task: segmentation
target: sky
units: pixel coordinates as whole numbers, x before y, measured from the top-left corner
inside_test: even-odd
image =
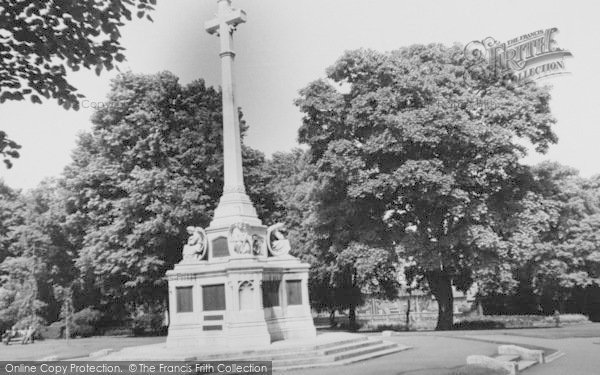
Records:
[[[326,68],[334,63],[347,49],[368,48],[383,52],[414,44],[432,43],[465,44],[491,36],[502,42],[537,30],[557,27],[560,32],[555,38],[559,47],[572,51],[573,57],[565,61],[570,74],[546,78],[543,82],[552,86],[551,110],[558,123],[553,127],[560,140],[544,156],[531,151],[524,161],[530,164],[550,159],[576,168],[586,177],[600,173],[600,123],[600,50],[597,46],[600,28],[597,16],[600,12],[600,1],[497,1],[465,0],[456,1],[400,0],[233,0],[233,6],[246,11],[248,22],[239,26],[235,35],[237,102],[242,107],[249,129],[245,143],[269,155],[277,151],[288,151],[297,146],[297,133],[302,116],[292,102],[299,96],[298,91],[312,81],[324,77]],[[96,76],[91,70],[69,74],[69,79],[86,97],[88,108],[66,111],[52,101],[36,104],[24,101],[0,104],[0,128],[22,146],[20,157],[9,171],[0,165],[0,178],[13,188],[26,189],[34,187],[45,177],[57,177],[70,161],[78,133],[90,130],[91,103],[104,102],[116,70]],[[219,86],[220,74],[217,38],[204,32],[204,22],[216,16],[216,0],[159,0],[153,16],[154,22],[135,20],[122,29],[122,42],[128,60],[120,65],[121,70],[149,74],[167,70],[178,76],[183,84],[202,77],[211,86]]]

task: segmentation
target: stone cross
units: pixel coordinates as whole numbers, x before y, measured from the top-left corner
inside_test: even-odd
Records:
[[[231,0],[218,0],[218,10],[217,17],[205,23],[205,28],[208,33],[217,35],[220,40],[220,53],[222,72],[221,79],[223,118],[224,184],[223,195],[215,212],[215,216],[210,227],[220,226],[237,222],[246,222],[252,224],[260,224],[254,207],[246,194],[243,177],[240,131],[238,109],[235,99],[235,83],[233,73],[233,66],[235,55],[233,48],[233,36],[236,26],[246,21],[245,11],[233,9],[231,5]]]

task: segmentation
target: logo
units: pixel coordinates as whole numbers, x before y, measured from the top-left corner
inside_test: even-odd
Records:
[[[475,40],[466,45],[464,52],[468,62],[468,70],[473,73],[489,67],[497,75],[509,74],[514,81],[523,82],[527,80],[536,80],[555,75],[568,74],[565,65],[565,58],[572,57],[571,52],[558,47],[555,37],[558,32],[557,27],[544,30],[539,30],[512,39],[506,42],[502,43],[491,37],[486,38],[480,41]]]

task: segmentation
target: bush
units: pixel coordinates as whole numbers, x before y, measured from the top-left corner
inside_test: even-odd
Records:
[[[132,325],[131,329],[134,335],[143,335],[148,333],[153,334],[158,334],[162,333],[163,329],[163,322],[164,318],[162,313],[158,312],[141,312],[134,316],[131,323]]]
[[[103,317],[101,312],[90,307],[88,307],[73,314],[69,326],[69,331],[70,337],[89,337],[93,335],[97,332],[96,324]],[[40,333],[43,338],[54,339],[65,337],[66,331],[66,324],[64,319],[53,323],[46,327],[40,329]]]
[[[90,307],[81,310],[73,314],[72,319],[73,323],[77,325],[86,325],[95,326],[98,321],[102,318],[102,313],[99,311]]]
[[[125,327],[121,326],[117,327],[113,327],[105,328],[102,333],[105,336],[130,336],[133,334],[131,328],[126,326]]]
[[[560,324],[579,324],[590,323],[590,321],[587,316],[586,316],[582,314],[561,314],[559,317]],[[545,317],[544,322],[548,323],[555,324],[555,320],[554,316],[549,316]]]
[[[102,316],[101,312],[90,307],[88,307],[73,314],[70,326],[70,335],[73,337],[81,336],[79,337],[90,337],[96,333],[96,323],[100,320]]]
[[[476,319],[478,320],[464,320],[453,324],[453,329],[460,330],[475,330],[496,329],[501,329],[506,327],[504,323],[492,320],[482,320]]]
[[[388,330],[391,331],[404,331],[405,329],[405,325],[401,324],[378,324],[371,322],[366,322],[365,324],[360,327],[359,331],[362,332],[379,332]]]
[[[532,315],[485,315],[487,316],[467,318],[457,322],[452,326],[456,329],[490,329],[513,328],[542,327],[551,327],[556,325],[554,316]],[[590,322],[586,316],[579,314],[565,314],[560,316],[560,324],[580,324]]]
[[[58,321],[53,323],[48,326],[40,328],[39,331],[41,337],[45,339],[58,339],[63,337],[64,333],[63,333],[65,326],[64,322],[60,321]]]

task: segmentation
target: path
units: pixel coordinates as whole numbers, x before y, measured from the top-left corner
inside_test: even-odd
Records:
[[[87,338],[72,339],[67,343],[65,339],[55,340],[51,339],[45,340],[37,340],[32,344],[23,345],[16,343],[9,345],[0,344],[0,360],[38,360],[45,357],[55,355],[69,355],[70,358],[86,356],[90,353],[107,348],[120,349],[124,347],[152,344],[165,341],[165,337],[142,337],[104,336]]]
[[[534,367],[524,373],[528,375],[535,375],[539,374],[548,375],[596,375],[600,373],[600,345],[595,344],[600,340],[597,338],[565,338],[553,339],[532,337],[501,335],[477,335],[476,338],[489,340],[508,341],[518,344],[520,343],[539,346],[556,349],[567,354],[548,364]]]
[[[389,341],[394,341],[406,345],[413,346],[410,350],[342,367],[317,368],[301,370],[287,371],[286,374],[297,375],[318,375],[343,373],[343,375],[358,375],[371,374],[384,375],[388,374],[401,375],[418,375],[425,374],[429,375],[446,374],[452,369],[464,365],[467,355],[476,354],[490,355],[495,352],[497,345],[483,342],[430,335],[422,335],[418,333],[383,338]]]

